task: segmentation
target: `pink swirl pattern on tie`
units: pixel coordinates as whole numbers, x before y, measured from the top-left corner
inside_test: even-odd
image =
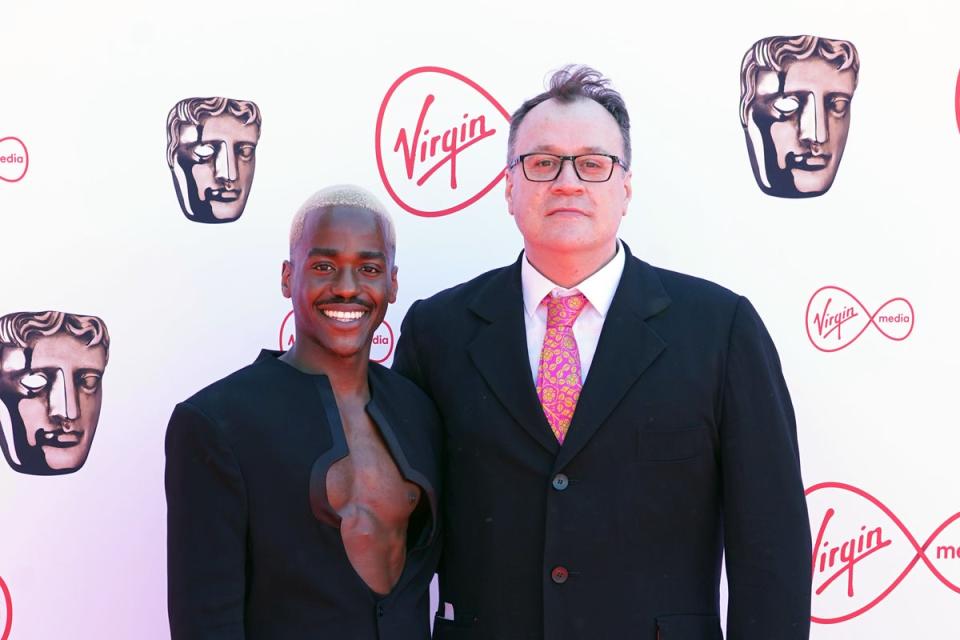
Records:
[[[547,329],[542,348],[536,386],[537,393],[549,424],[558,442],[562,444],[571,422],[582,387],[581,372],[578,346],[572,331],[572,325],[586,304],[585,295],[579,294],[563,297],[547,296],[544,300],[547,305]]]

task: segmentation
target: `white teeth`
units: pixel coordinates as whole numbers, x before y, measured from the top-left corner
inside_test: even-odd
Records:
[[[324,309],[323,314],[332,319],[342,322],[348,322],[360,319],[365,313],[361,311],[347,311],[325,310]]]

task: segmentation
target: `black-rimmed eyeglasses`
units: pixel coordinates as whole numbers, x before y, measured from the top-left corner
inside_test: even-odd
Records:
[[[564,156],[544,153],[531,153],[518,156],[508,164],[508,169],[520,164],[526,179],[535,182],[552,182],[559,176],[564,161],[569,160],[572,164],[577,177],[584,182],[606,182],[611,178],[615,165],[620,165],[626,171],[629,167],[616,155],[598,154],[568,155]]]

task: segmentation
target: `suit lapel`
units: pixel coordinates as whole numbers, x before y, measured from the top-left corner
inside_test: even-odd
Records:
[[[644,321],[668,307],[670,301],[657,275],[649,265],[633,257],[624,242],[626,264],[616,293],[604,322],[596,352],[574,414],[570,428],[554,465],[554,470],[560,470],[583,448],[627,392],[667,345]]]
[[[477,335],[467,348],[476,367],[493,392],[517,422],[539,443],[549,452],[556,454],[560,447],[550,429],[537,396],[529,365],[520,274],[519,260],[491,279],[470,305],[470,309],[488,324],[480,329]]]

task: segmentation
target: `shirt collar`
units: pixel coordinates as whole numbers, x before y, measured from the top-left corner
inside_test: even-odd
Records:
[[[574,288],[566,289],[554,283],[534,268],[527,259],[525,253],[521,266],[521,278],[525,311],[528,317],[532,317],[545,297],[555,291],[560,295],[570,295],[577,292],[582,293],[601,316],[605,317],[611,305],[625,266],[625,252],[618,238],[616,255],[604,266]]]

